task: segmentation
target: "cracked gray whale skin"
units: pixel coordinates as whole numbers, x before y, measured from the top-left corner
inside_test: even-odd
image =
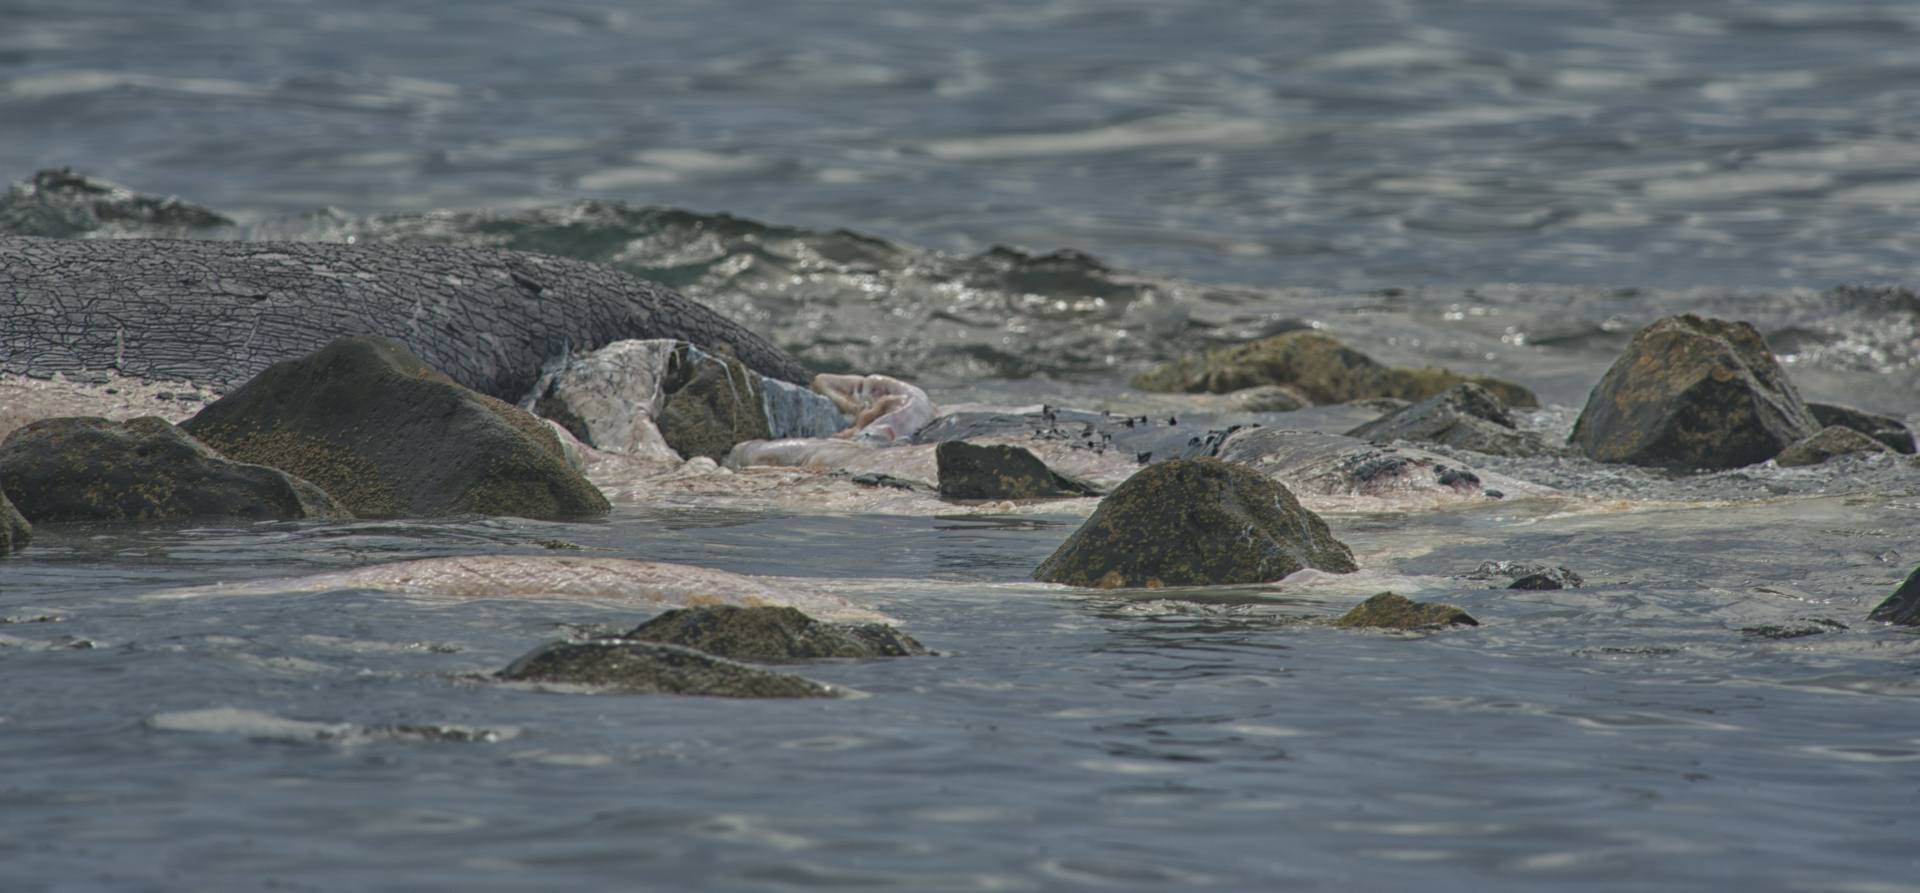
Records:
[[[515,400],[532,387],[549,357],[629,338],[675,338],[731,352],[761,374],[803,385],[811,379],[806,368],[751,330],[664,286],[593,263],[509,250],[416,244],[363,245],[146,239],[78,240],[0,235],[0,372],[42,376],[103,371],[150,380],[184,380],[220,390],[236,386],[275,362],[303,355],[342,335],[379,334],[397,339],[462,384],[503,399]]]

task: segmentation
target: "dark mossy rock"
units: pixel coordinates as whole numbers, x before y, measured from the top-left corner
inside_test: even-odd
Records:
[[[1083,481],[1054,471],[1026,449],[1009,445],[977,445],[959,441],[947,441],[936,446],[939,494],[951,499],[1009,500],[1059,498],[1101,495],[1103,491]]]
[[[1257,413],[1272,412],[1289,412],[1299,410],[1312,403],[1293,388],[1283,385],[1262,385],[1233,391],[1226,396],[1231,400],[1231,408],[1236,411]]]
[[[1194,393],[1228,393],[1265,385],[1283,385],[1317,406],[1376,397],[1390,397],[1414,401],[1432,396],[1462,382],[1473,382],[1496,394],[1508,406],[1537,407],[1537,398],[1524,387],[1490,378],[1470,377],[1439,369],[1404,369],[1388,367],[1326,335],[1312,331],[1295,331],[1182,359],[1136,376],[1133,386],[1148,391]]]
[[[831,687],[796,676],[774,672],[684,647],[656,642],[616,639],[550,643],[516,660],[497,675],[509,681],[585,686],[621,694],[661,694],[743,698],[814,698],[838,696]]]
[[[1583,586],[1584,580],[1579,574],[1564,567],[1513,561],[1488,561],[1481,564],[1468,578],[1478,580],[1503,580],[1510,581],[1504,588],[1527,590],[1553,590],[1579,588]]]
[[[922,655],[928,651],[911,637],[885,624],[832,624],[820,622],[791,607],[712,606],[669,610],[627,633],[624,638],[677,645],[736,660],[775,662],[828,658],[871,658]]]
[[[121,522],[232,519],[259,520],[350,517],[350,513],[315,485],[276,468],[231,461],[160,417],[147,417],[120,422],[97,418],[46,418],[16,430],[0,445],[0,477],[6,496],[26,519],[36,523],[92,521]]]
[[[361,517],[430,517],[469,513],[547,519],[601,517],[611,508],[600,492],[567,463],[558,438],[543,421],[511,405],[460,386],[393,340],[375,336],[343,337],[307,357],[277,363],[183,424],[184,428],[232,458],[271,466],[314,481]]]
[[[0,486],[0,557],[19,551],[27,545],[31,538],[31,526],[5,496],[4,486]]]
[[[1346,435],[1379,443],[1401,440],[1440,444],[1495,455],[1519,457],[1533,456],[1552,451],[1545,441],[1535,433],[1518,430],[1505,404],[1483,387],[1470,383],[1462,383],[1438,394],[1350,430]]]
[[[1593,460],[1682,470],[1730,468],[1765,462],[1819,427],[1757,330],[1748,324],[1686,315],[1664,318],[1641,330],[1596,386],[1575,425],[1569,441]]]
[[[1780,467],[1793,467],[1817,465],[1839,456],[1853,454],[1892,453],[1891,449],[1881,441],[1851,428],[1835,425],[1824,428],[1782,450],[1774,459]]]
[[[735,358],[701,353],[683,346],[676,348],[668,368],[665,384],[666,395],[658,423],[660,433],[669,446],[687,459],[703,456],[721,462],[734,445],[744,441],[770,439],[772,435],[763,404],[760,379]]]
[[[1897,590],[1869,613],[1869,620],[1909,626],[1920,626],[1920,569],[1915,569]]]
[[[1436,603],[1419,603],[1391,592],[1382,592],[1368,599],[1335,621],[1334,625],[1345,628],[1411,629],[1453,625],[1477,626],[1478,622],[1463,610],[1454,606]]]
[[[1307,567],[1341,574],[1358,570],[1349,548],[1334,538],[1323,520],[1300,504],[1286,487],[1242,465],[1206,458],[1173,460],[1146,467],[1116,488],[1077,531],[1034,571],[1036,580],[1097,588],[1184,586],[1254,583],[1277,580]]]
[[[1895,452],[1911,455],[1916,453],[1916,439],[1911,429],[1902,421],[1896,418],[1869,413],[1849,407],[1810,402],[1806,405],[1820,426],[1840,426],[1865,434],[1886,445]]]

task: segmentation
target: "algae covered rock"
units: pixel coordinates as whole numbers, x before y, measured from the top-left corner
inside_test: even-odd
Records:
[[[1600,461],[1677,469],[1722,469],[1765,462],[1819,427],[1757,330],[1748,324],[1686,315],[1663,318],[1641,330],[1596,386],[1575,425],[1570,440],[1590,458]]]
[[[546,519],[602,516],[611,508],[599,491],[567,463],[557,435],[541,420],[504,402],[458,385],[394,341],[376,335],[340,338],[310,356],[275,364],[183,424],[186,429],[232,458],[275,467],[315,482],[357,514],[366,517],[431,516],[472,513]]]
[[[1898,589],[1868,614],[1870,620],[1909,626],[1920,626],[1920,568],[1911,573]]]
[[[1371,628],[1404,630],[1426,627],[1456,625],[1477,626],[1478,622],[1462,609],[1446,604],[1416,602],[1391,592],[1382,592],[1368,599],[1335,621],[1333,625],[1345,628]]]
[[[1204,458],[1169,460],[1140,470],[1106,497],[1092,516],[1034,571],[1039,581],[1100,588],[1186,586],[1268,582],[1309,567],[1340,574],[1358,569],[1348,548],[1334,537],[1322,519],[1300,505],[1286,487],[1244,466]]]
[[[1044,499],[1100,495],[1101,491],[1087,483],[1052,470],[1028,450],[1012,445],[977,445],[959,441],[949,441],[938,444],[935,454],[940,496],[952,499],[984,499],[999,500]]]
[[[1197,393],[1227,393],[1267,385],[1281,385],[1317,406],[1376,397],[1422,400],[1467,380],[1488,389],[1510,406],[1537,407],[1537,398],[1523,387],[1494,379],[1463,376],[1446,370],[1390,368],[1320,332],[1300,330],[1188,357],[1138,375],[1132,385],[1147,391]]]
[[[0,445],[0,483],[19,513],[35,523],[90,521],[123,522],[205,519],[259,520],[348,517],[350,513],[314,484],[274,468],[228,460],[162,418],[146,417],[120,422],[97,418],[47,418],[16,430]]]
[[[797,676],[770,671],[680,646],[655,642],[615,639],[551,643],[519,658],[499,673],[498,678],[511,681],[584,686],[620,694],[663,694],[742,698],[813,698],[838,696],[832,688]]]
[[[1518,430],[1505,404],[1485,388],[1471,383],[1461,383],[1441,393],[1400,409],[1348,431],[1346,435],[1379,443],[1403,440],[1441,444],[1493,455],[1520,457],[1538,455],[1550,449],[1538,435]]]
[[[650,641],[687,647],[718,656],[740,660],[774,662],[827,658],[868,658],[924,655],[927,650],[910,636],[884,624],[832,624],[820,622],[791,607],[755,606],[713,606],[668,610],[624,635],[625,639]]]
[[[772,434],[763,406],[760,379],[735,358],[694,353],[683,346],[675,351],[667,373],[665,401],[659,418],[659,429],[667,444],[687,459],[705,456],[718,462],[724,460],[734,445],[744,441],[770,439]]]
[[[0,485],[0,557],[19,551],[27,545],[31,538],[31,526],[6,497],[4,491],[4,487]]]
[[[1809,402],[1807,407],[1820,426],[1839,426],[1862,433],[1884,444],[1895,452],[1912,455],[1916,452],[1916,441],[1913,433],[1904,422],[1894,418],[1875,414],[1844,406]]]
[[[1780,467],[1791,467],[1817,465],[1842,455],[1869,453],[1893,453],[1883,442],[1851,428],[1834,425],[1823,428],[1811,435],[1789,446],[1774,458]]]

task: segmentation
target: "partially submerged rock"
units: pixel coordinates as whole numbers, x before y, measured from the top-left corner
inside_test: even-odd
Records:
[[[1490,378],[1464,376],[1441,369],[1405,369],[1388,367],[1326,335],[1311,330],[1299,330],[1182,359],[1144,373],[1132,380],[1135,387],[1152,392],[1227,393],[1264,385],[1284,385],[1315,404],[1332,404],[1372,397],[1391,397],[1419,401],[1462,382],[1473,382],[1495,393],[1510,406],[1537,407],[1537,398],[1524,387]]]
[[[838,696],[831,687],[799,677],[778,673],[675,645],[623,639],[553,642],[517,659],[497,675],[507,681],[583,686],[620,694],[661,694],[743,698],[817,698]]]
[[[1211,459],[1171,460],[1143,469],[1107,496],[1091,517],[1034,571],[1036,580],[1097,588],[1185,586],[1269,582],[1309,567],[1340,574],[1358,570],[1349,548],[1334,538],[1323,520],[1300,505],[1287,488],[1247,468]]]
[[[928,652],[918,641],[886,624],[833,624],[820,622],[791,607],[708,606],[667,611],[625,634],[623,638],[677,645],[736,660],[775,662],[828,658],[871,658],[922,655]]]
[[[6,497],[4,490],[4,486],[0,486],[0,557],[19,551],[27,545],[31,538],[31,526]]]
[[[1453,625],[1478,626],[1478,621],[1458,607],[1439,603],[1419,603],[1391,592],[1382,592],[1368,599],[1333,622],[1335,626],[1346,628],[1369,628],[1401,630]]]
[[[89,521],[124,522],[205,519],[257,520],[347,517],[351,514],[317,486],[278,469],[228,460],[170,423],[154,416],[119,422],[98,418],[48,418],[15,430],[0,446],[0,477],[7,495],[22,516],[38,523]]]
[[[1553,590],[1579,588],[1584,585],[1584,580],[1579,574],[1564,567],[1504,560],[1483,562],[1476,570],[1468,575],[1468,579],[1481,580],[1509,581],[1504,588],[1526,590]]]
[[[1538,455],[1550,449],[1537,434],[1519,430],[1503,402],[1484,388],[1473,383],[1464,383],[1347,431],[1348,436],[1384,443],[1400,440],[1434,443],[1495,455],[1521,457]]]
[[[660,432],[666,443],[685,458],[705,457],[719,462],[739,442],[770,439],[772,433],[763,409],[760,380],[741,363],[733,358],[701,354],[684,348],[676,351],[666,379],[667,392],[659,419]]]
[[[1045,499],[1101,495],[1102,491],[1087,483],[1053,471],[1029,451],[1011,445],[977,445],[959,441],[948,441],[936,447],[939,494],[945,498],[1002,500]]]
[[[1570,440],[1590,458],[1600,461],[1685,470],[1730,468],[1765,462],[1819,427],[1759,333],[1750,324],[1686,315],[1663,318],[1642,330],[1596,386],[1575,425]]]
[[[1909,626],[1920,626],[1920,569],[1915,569],[1897,590],[1869,613],[1869,620]]]
[[[433,516],[470,513],[551,519],[603,516],[611,507],[597,489],[566,462],[556,434],[532,414],[456,384],[396,342],[377,336],[340,338],[307,357],[275,364],[181,426],[234,459],[276,467],[319,484],[356,514],[366,517]]]
[[[1849,407],[1831,404],[1808,402],[1807,407],[1820,426],[1838,426],[1851,429],[1873,438],[1896,452],[1904,454],[1914,454],[1916,450],[1915,436],[1905,423],[1895,418],[1869,413]]]
[[[1824,428],[1784,449],[1775,458],[1776,464],[1782,467],[1793,467],[1817,465],[1839,456],[1854,454],[1889,453],[1894,452],[1883,442],[1851,428],[1833,425]]]

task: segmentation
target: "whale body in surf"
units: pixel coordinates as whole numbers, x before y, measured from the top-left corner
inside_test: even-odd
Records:
[[[551,358],[633,338],[674,338],[733,355],[762,375],[805,386],[813,375],[794,359],[752,331],[665,287],[597,264],[510,250],[431,245],[155,240],[76,240],[0,235],[0,372],[38,377],[101,371],[151,381],[188,380],[219,391],[236,386],[275,362],[307,354],[342,335],[378,334],[393,338],[463,385],[512,402],[528,393]]]

